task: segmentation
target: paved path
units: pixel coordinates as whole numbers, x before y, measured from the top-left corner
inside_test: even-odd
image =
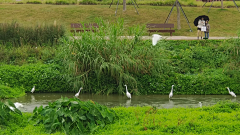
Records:
[[[163,36],[164,39],[169,40],[198,40],[197,37],[180,36]],[[237,37],[209,37],[209,40],[213,39],[212,40],[226,39],[235,38],[239,38]],[[148,40],[152,39],[152,36],[142,36],[143,41],[144,40]],[[131,36],[122,36],[119,38],[125,38],[132,39],[135,37]],[[73,37],[76,39],[78,39],[82,37],[76,36]],[[105,38],[108,39],[108,37]],[[204,40],[203,38],[202,40]]]
[[[164,39],[169,40],[198,40],[197,37],[193,37],[183,36],[163,36]],[[210,40],[212,39],[213,40],[224,39],[237,38],[239,37],[209,37],[209,41]],[[150,39],[153,37],[151,36],[143,36],[142,39],[146,39],[144,40]]]

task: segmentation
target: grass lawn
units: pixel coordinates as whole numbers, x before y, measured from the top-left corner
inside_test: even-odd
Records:
[[[88,22],[94,22],[96,17],[100,17],[110,22],[115,22],[119,17],[124,18],[125,24],[125,29],[136,24],[144,25],[147,23],[164,23],[172,7],[170,6],[161,6],[139,5],[138,12],[139,10],[139,16],[135,11],[134,6],[130,5],[127,6],[127,11],[125,12],[122,11],[122,6],[119,6],[117,16],[115,16],[116,5],[113,5],[110,9],[108,5],[58,5],[36,4],[0,4],[0,8],[1,14],[0,19],[0,23],[11,22],[14,20],[23,25],[35,25],[38,23],[53,23],[55,19],[59,23],[65,25],[69,29],[71,23]],[[239,28],[240,20],[240,14],[236,8],[228,8],[224,9],[214,8],[211,9],[210,13],[207,13],[209,8],[193,7],[183,7],[185,13],[190,21],[190,25],[194,32],[189,32],[189,27],[182,13],[181,14],[181,30],[177,30],[177,12],[175,7],[168,22],[169,23],[174,23],[176,31],[172,36],[196,36],[197,30],[193,23],[194,19],[198,16],[204,14],[209,16],[210,20],[209,24],[211,25],[210,36],[237,36],[237,32]],[[171,34],[168,33],[163,33],[167,36]],[[146,32],[145,35],[149,35]]]

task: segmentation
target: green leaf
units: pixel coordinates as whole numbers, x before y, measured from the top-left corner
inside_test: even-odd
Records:
[[[79,119],[84,120],[86,120],[86,116],[79,116]]]

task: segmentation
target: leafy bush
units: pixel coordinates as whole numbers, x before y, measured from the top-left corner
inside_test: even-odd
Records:
[[[10,98],[19,97],[25,95],[25,91],[24,88],[13,88],[6,86],[0,84],[0,100],[2,97],[2,99],[6,98]]]
[[[1,75],[0,84],[2,84],[7,85],[11,87],[21,87],[21,86],[26,89],[26,93],[28,91],[30,92],[31,88],[35,85],[36,87],[36,91],[34,92],[68,92],[72,90],[70,86],[68,85],[67,78],[60,72],[60,68],[58,65],[50,64],[46,65],[42,64],[28,64],[30,65],[16,66],[8,65],[4,65],[0,66],[0,77]]]
[[[96,1],[92,0],[83,0],[80,2],[78,3],[81,4],[92,5],[96,5],[98,3]]]
[[[57,59],[55,57],[56,54],[58,49],[57,49],[54,47],[48,47],[50,46],[44,47],[39,46],[37,47],[26,46],[16,47],[11,47],[11,45],[7,46],[0,46],[0,62],[5,63],[3,64],[20,65],[34,63],[52,63],[57,61]]]
[[[46,4],[53,4],[53,2],[51,1],[46,1]]]
[[[57,0],[56,3],[56,5],[69,5],[70,3],[66,1],[61,0]]]
[[[61,25],[42,25],[44,26],[38,25],[34,27],[36,28],[30,27],[25,27],[21,26],[16,22],[12,22],[11,24],[5,23],[0,24],[0,43],[4,45],[22,46],[23,45],[42,46],[51,45],[49,46],[55,45],[58,41],[58,39],[64,36],[65,32],[65,30],[63,26]]]
[[[42,2],[38,1],[29,1],[25,3],[29,4],[42,4]]]
[[[37,120],[37,124],[42,123],[44,124],[47,132],[50,133],[58,131],[62,131],[67,134],[81,134],[86,133],[93,132],[99,128],[103,128],[106,125],[114,122],[114,121],[117,117],[114,111],[104,106],[92,101],[88,101],[84,102],[76,98],[62,98],[52,103],[49,102],[49,106],[44,107],[44,109],[41,105],[39,108],[36,107],[33,112],[34,114],[32,118]]]

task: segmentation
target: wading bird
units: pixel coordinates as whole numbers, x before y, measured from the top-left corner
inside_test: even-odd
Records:
[[[20,103],[17,102],[13,104],[16,106],[14,107],[19,108],[24,106]],[[13,112],[15,108],[11,106],[9,107]]]
[[[174,85],[172,85],[171,91],[169,95],[169,99],[170,98],[173,96],[173,89]]]
[[[35,86],[33,86],[33,88],[31,90],[32,94],[35,90]]]
[[[127,85],[123,85],[126,87],[126,96],[131,99],[131,95],[128,91],[127,89]]]
[[[228,89],[229,94],[233,96],[234,97],[236,97],[235,93],[231,91],[230,91],[229,87],[225,87]]]
[[[81,90],[82,88],[83,90],[82,86],[79,90],[79,92],[75,94],[75,97],[78,97]]]
[[[153,34],[152,37],[152,43],[154,47],[160,39],[161,41],[162,36],[157,34]]]

